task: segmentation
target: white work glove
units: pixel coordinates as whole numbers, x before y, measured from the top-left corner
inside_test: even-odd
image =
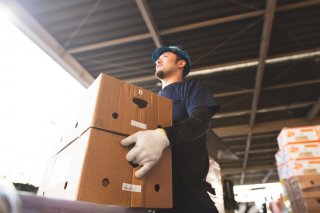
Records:
[[[137,132],[121,141],[122,146],[128,146],[132,144],[135,144],[133,148],[127,153],[126,158],[128,161],[142,166],[135,174],[136,178],[142,178],[158,161],[162,155],[163,150],[170,144],[166,134],[163,129],[159,128],[155,130],[149,130],[141,131]]]

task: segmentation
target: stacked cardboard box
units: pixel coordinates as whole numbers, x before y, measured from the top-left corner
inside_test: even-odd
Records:
[[[280,149],[275,155],[277,163],[278,173],[287,196],[290,201],[293,212],[297,213],[312,212],[320,212],[320,130],[319,126],[305,126],[307,127],[287,128],[282,129],[278,137],[278,144]]]
[[[315,126],[306,126],[308,127],[286,128],[282,129],[278,137],[279,150],[275,155],[277,163],[279,175],[281,179],[287,179],[293,176],[301,175],[305,175],[320,174],[320,137]]]
[[[320,212],[320,175],[305,175],[303,176],[294,176],[285,181],[285,186],[291,205],[293,213],[313,213]]]
[[[64,121],[54,155],[48,168],[42,184],[39,189],[38,195],[64,199],[86,201],[104,204],[134,207],[159,208],[170,208],[172,204],[172,185],[171,152],[170,148],[165,149],[160,160],[143,179],[138,179],[133,176],[138,168],[134,168],[125,158],[129,148],[121,146],[120,141],[127,136],[141,130],[170,126],[172,114],[171,101],[165,98],[146,90],[105,75],[101,74],[88,89],[82,98],[66,117]]]

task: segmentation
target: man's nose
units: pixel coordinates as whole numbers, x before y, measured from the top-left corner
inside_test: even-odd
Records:
[[[162,60],[160,56],[156,61],[156,65],[162,62]]]

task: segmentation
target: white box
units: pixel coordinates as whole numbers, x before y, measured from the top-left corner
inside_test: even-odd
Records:
[[[289,160],[287,164],[287,173],[286,178],[289,178],[293,176],[306,175],[320,175],[320,157],[319,159],[303,160]]]
[[[277,152],[275,156],[278,165],[286,163],[288,160],[297,159],[295,160],[302,159],[309,159],[316,158],[320,157],[320,142],[311,142],[309,143],[302,143],[288,144],[282,147],[282,149]]]
[[[316,126],[305,126],[305,127],[285,128],[282,129],[277,139],[280,150],[284,145],[289,144],[305,142],[313,142],[320,141],[320,139],[315,127]]]

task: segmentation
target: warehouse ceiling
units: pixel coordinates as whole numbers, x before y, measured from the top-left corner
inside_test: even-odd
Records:
[[[68,71],[73,76],[87,88],[100,73],[105,73],[128,82],[156,92],[162,86],[153,76],[154,66],[151,60],[151,52],[160,45],[180,45],[191,55],[193,69],[188,78],[200,78],[212,89],[222,108],[212,119],[213,132],[238,156],[239,160],[218,160],[224,177],[233,180],[235,184],[248,184],[278,181],[274,155],[278,149],[276,137],[283,126],[295,126],[319,123],[320,93],[320,0],[280,0],[276,1],[222,0],[89,0],[28,0],[10,1],[2,0],[19,17],[13,22]]]

